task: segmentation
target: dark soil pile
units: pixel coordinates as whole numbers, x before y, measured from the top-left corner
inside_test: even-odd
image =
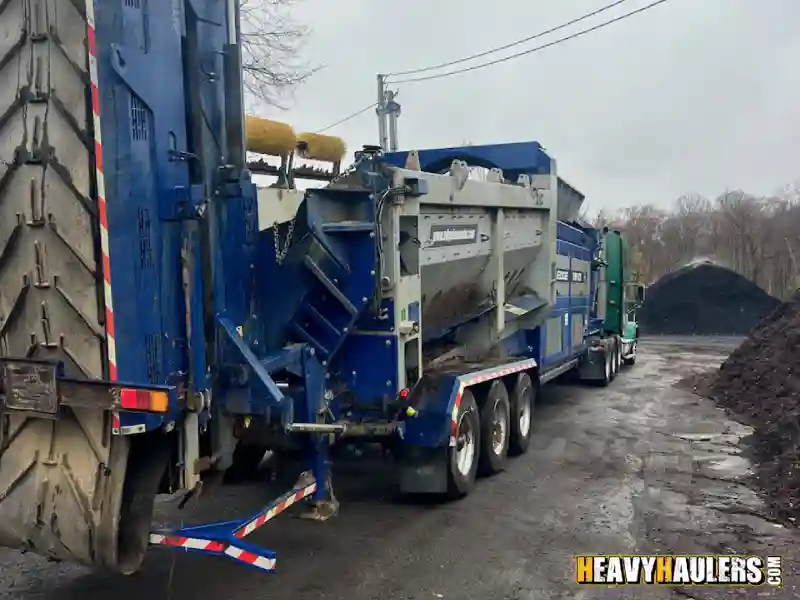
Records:
[[[687,266],[666,275],[648,288],[645,302],[638,316],[642,334],[648,335],[747,335],[757,322],[776,308],[781,302],[744,277],[728,269],[706,262]]]
[[[800,290],[790,300],[783,304],[759,323],[744,342],[730,356],[705,386],[698,386],[697,392],[709,397],[754,428],[752,443],[754,457],[758,464],[757,476],[761,486],[768,494],[779,517],[793,522],[800,517]]]

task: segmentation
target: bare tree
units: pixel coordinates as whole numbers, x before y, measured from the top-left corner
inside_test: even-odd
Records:
[[[301,59],[301,53],[310,30],[292,18],[291,11],[301,0],[241,0],[240,10],[244,83],[248,104],[254,101],[261,101],[278,108],[285,109],[285,102],[297,86],[303,83],[321,67],[310,65]]]

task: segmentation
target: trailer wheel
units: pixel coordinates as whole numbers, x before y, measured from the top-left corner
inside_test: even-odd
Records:
[[[510,396],[511,415],[509,447],[509,454],[516,456],[526,453],[530,445],[533,414],[535,406],[535,392],[531,377],[526,373],[520,373],[517,378]]]
[[[449,448],[448,489],[448,496],[455,499],[466,496],[474,488],[477,472],[480,452],[481,436],[480,432],[481,426],[477,404],[471,391],[465,389],[463,393],[456,424],[456,445]]]
[[[481,422],[480,471],[482,475],[491,475],[502,471],[505,467],[508,453],[511,424],[511,407],[508,392],[502,380],[498,380],[492,382],[480,411]]]

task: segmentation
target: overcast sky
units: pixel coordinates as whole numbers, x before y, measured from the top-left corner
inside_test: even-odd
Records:
[[[500,65],[435,81],[398,86],[403,112],[398,124],[401,149],[458,145],[467,140],[477,144],[538,140],[556,157],[560,174],[585,193],[593,211],[650,201],[665,206],[683,193],[696,192],[712,196],[730,187],[768,195],[778,187],[800,179],[800,0],[671,0],[644,13],[582,37]],[[608,4],[611,0],[415,0],[397,3],[387,0],[305,0],[295,12],[297,18],[314,29],[305,51],[307,60],[327,66],[297,91],[293,106],[286,113],[272,110],[263,115],[290,122],[298,131],[322,128],[376,99],[376,74],[419,67],[451,60],[531,35]],[[351,150],[377,141],[377,126],[373,110],[328,132],[343,137]],[[574,31],[647,4],[651,0],[629,0],[614,10],[577,25]],[[571,28],[530,44],[535,45],[572,33]]]

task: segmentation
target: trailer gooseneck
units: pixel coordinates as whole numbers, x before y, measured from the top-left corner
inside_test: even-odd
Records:
[[[137,571],[149,545],[230,557],[260,570],[275,569],[275,553],[248,543],[247,536],[297,501],[308,503],[310,518],[327,519],[338,512],[330,472],[330,447],[351,439],[381,440],[395,451],[404,491],[462,497],[470,491],[478,473],[494,474],[529,447],[537,386],[573,368],[584,379],[607,384],[636,351],[635,311],[643,288],[632,283],[624,242],[617,232],[587,227],[577,219],[583,196],[557,176],[555,161],[535,142],[386,154],[370,146],[357,153],[354,166],[341,174],[342,141],[293,131],[243,114],[237,1],[213,0],[158,2],[13,0],[0,6],[0,28],[8,41],[0,52],[0,236],[0,545],[122,573]],[[306,463],[293,488],[264,509],[242,519],[156,532],[150,530],[155,496],[182,490],[186,502],[222,473],[253,470],[267,451],[300,450]],[[257,189],[250,176],[265,165],[245,162],[247,148],[282,156],[278,185]],[[298,177],[328,178],[328,187],[299,193],[291,183]],[[304,157],[334,163],[329,175],[294,164]],[[469,178],[469,166],[490,168],[486,182]]]

